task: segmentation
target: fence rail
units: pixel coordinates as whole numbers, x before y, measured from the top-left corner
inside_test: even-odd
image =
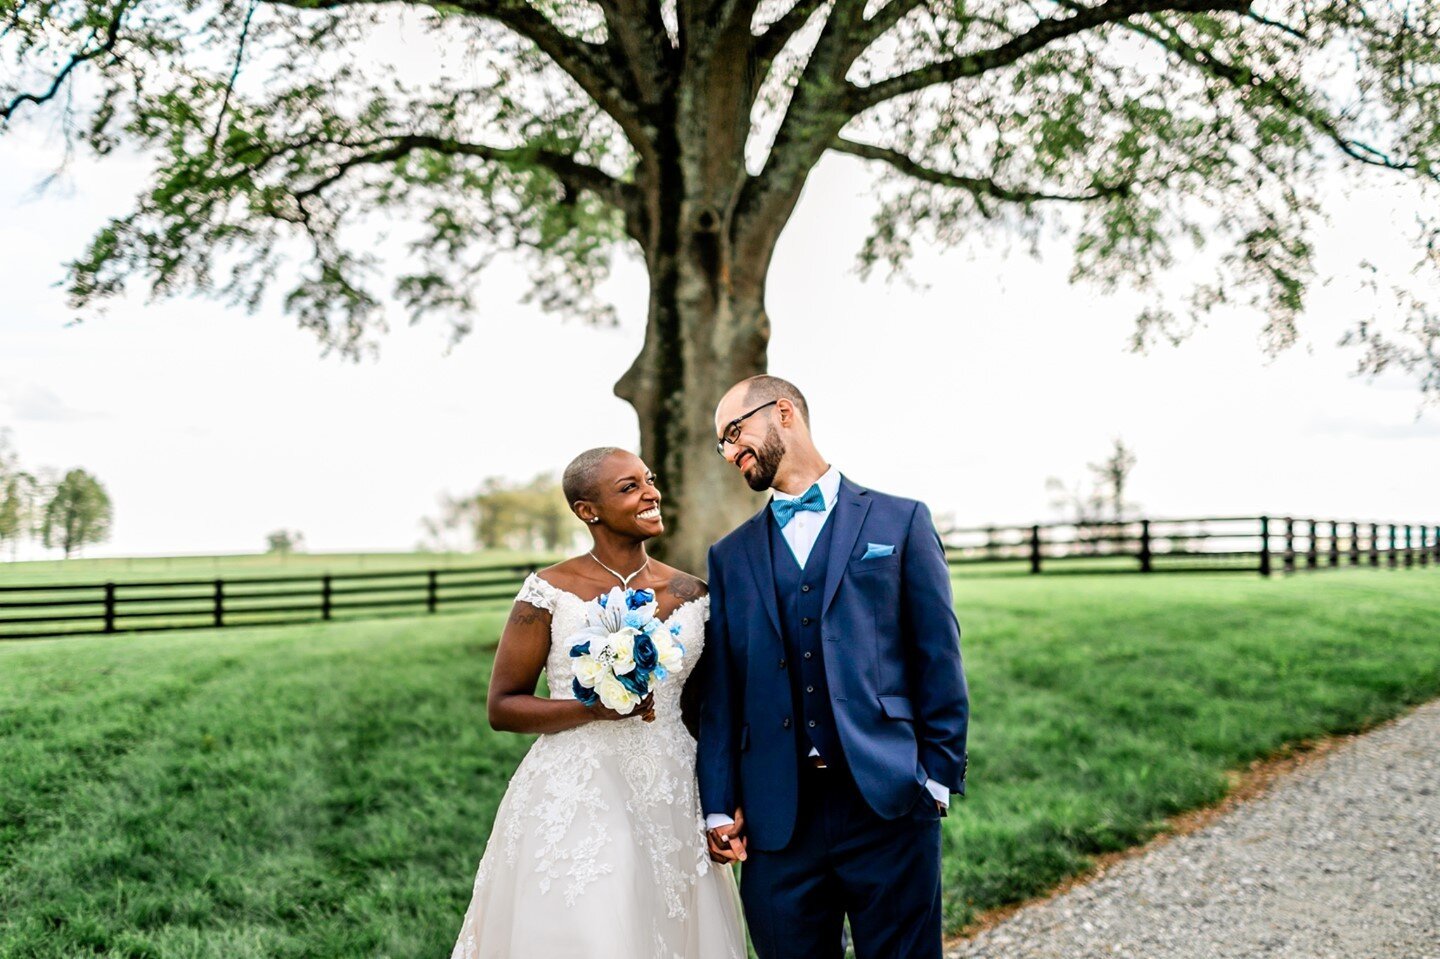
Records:
[[[525,575],[537,568],[533,564],[282,576],[241,576],[226,578],[13,586],[0,586],[0,640],[232,626],[294,624],[395,614],[436,613],[514,597]]]
[[[536,565],[515,565],[299,575],[15,586],[0,586],[0,640],[250,625],[274,625],[472,609],[478,604],[512,599],[524,578]],[[1440,526],[1255,516],[1170,519],[1150,518],[1120,522],[1043,524],[952,529],[943,534],[948,561],[956,573],[983,566],[1021,574],[1243,572],[1268,575],[1346,566],[1388,568],[1440,565]]]
[[[1108,573],[1248,572],[1268,576],[1280,572],[1363,566],[1389,568],[1440,565],[1440,526],[1271,516],[1228,516],[1188,518],[1147,518],[1113,522],[1064,523],[956,528],[941,534],[951,568],[991,563],[1018,566],[1033,574],[1063,572]]]

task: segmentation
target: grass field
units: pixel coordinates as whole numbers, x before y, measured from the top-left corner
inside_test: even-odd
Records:
[[[449,952],[498,800],[528,740],[488,730],[482,704],[501,611],[480,614],[292,627],[0,644],[0,955],[10,959],[103,955],[141,957],[441,957]],[[956,589],[973,700],[970,793],[945,821],[947,925],[959,929],[979,910],[1033,895],[1086,866],[1090,856],[1145,840],[1168,815],[1221,797],[1229,771],[1297,740],[1364,727],[1440,694],[1440,570],[1347,571],[1266,581],[1249,576],[961,578]]]

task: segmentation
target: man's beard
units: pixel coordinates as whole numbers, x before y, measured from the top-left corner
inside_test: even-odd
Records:
[[[768,430],[763,444],[757,449],[751,449],[755,462],[753,469],[744,474],[748,485],[757,492],[770,489],[786,451],[785,445],[772,423]]]

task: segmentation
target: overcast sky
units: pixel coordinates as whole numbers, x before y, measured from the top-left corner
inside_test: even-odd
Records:
[[[1119,436],[1137,453],[1132,496],[1151,515],[1266,513],[1439,522],[1440,410],[1420,415],[1417,387],[1402,375],[1376,382],[1350,377],[1358,355],[1335,344],[1359,309],[1355,264],[1367,255],[1393,271],[1407,268],[1408,192],[1382,179],[1348,197],[1337,190],[1318,244],[1321,275],[1334,281],[1313,297],[1300,346],[1271,361],[1259,347],[1260,316],[1224,314],[1182,346],[1139,357],[1126,349],[1136,302],[1066,285],[1067,248],[1052,244],[1039,264],[1018,248],[947,252],[922,246],[911,270],[924,288],[857,276],[853,259],[868,226],[873,171],[856,159],[832,156],[820,165],[781,241],[770,280],[771,371],[795,381],[809,395],[820,449],[851,478],[882,490],[921,498],[965,525],[1052,519],[1046,477],[1079,481]],[[312,550],[410,548],[442,492],[461,493],[491,474],[520,478],[562,467],[577,451],[600,444],[638,445],[635,415],[610,392],[642,342],[645,282],[638,264],[622,264],[608,290],[623,319],[618,329],[597,329],[519,304],[526,285],[517,265],[493,268],[473,334],[447,357],[442,326],[396,327],[377,362],[322,359],[314,340],[275,308],[253,316],[203,299],[147,304],[137,295],[76,326],[55,284],[106,216],[126,210],[142,181],[139,161],[77,162],[61,186],[37,196],[33,186],[58,160],[54,143],[23,129],[0,140],[0,290],[0,426],[10,426],[24,466],[89,469],[105,483],[116,506],[112,541],[86,555],[253,551],[279,526],[302,530]]]

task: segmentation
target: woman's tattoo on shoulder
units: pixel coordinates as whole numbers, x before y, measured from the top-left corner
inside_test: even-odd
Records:
[[[510,625],[527,626],[545,622],[550,613],[527,602],[519,602],[513,607],[508,621]]]
[[[705,587],[702,581],[695,577],[685,574],[679,574],[670,581],[669,590],[673,596],[682,601],[689,601],[705,594]]]

